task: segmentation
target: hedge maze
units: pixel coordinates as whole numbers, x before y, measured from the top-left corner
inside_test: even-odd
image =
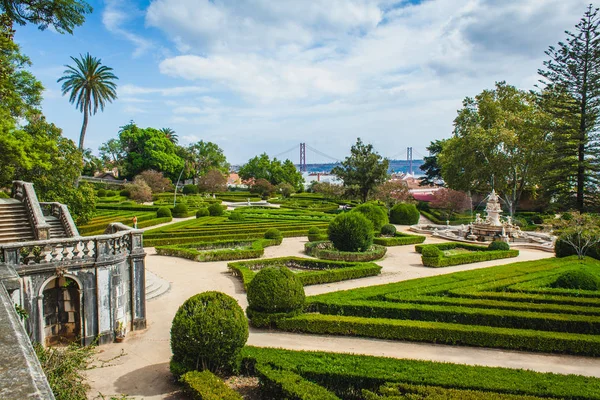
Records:
[[[120,222],[128,226],[133,227],[133,216],[137,217],[138,224],[138,228],[143,228],[156,225],[163,223],[169,222],[173,219],[170,217],[159,218],[155,210],[132,211],[124,210],[112,210],[98,209],[95,216],[87,224],[79,226],[78,228],[80,235],[90,236],[102,234],[110,223]]]
[[[244,372],[259,377],[262,391],[266,398],[291,399],[321,399],[325,400],[346,399],[387,400],[408,399],[452,400],[530,400],[553,399],[600,399],[600,379],[573,375],[559,375],[503,368],[480,367],[445,363],[332,353],[282,350],[246,346],[242,351]]]
[[[307,313],[277,322],[277,328],[287,331],[358,336],[436,343],[591,356],[600,356],[600,291],[557,288],[553,286],[559,277],[574,270],[584,270],[589,274],[600,277],[600,261],[588,258],[582,263],[574,257],[559,259],[554,258],[506,265],[390,284],[325,294],[307,298]]]

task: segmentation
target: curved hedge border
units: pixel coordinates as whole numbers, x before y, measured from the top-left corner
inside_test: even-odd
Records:
[[[388,247],[394,246],[398,246],[415,244],[419,244],[424,242],[426,238],[425,236],[408,234],[400,232],[396,232],[393,237],[384,237],[380,236],[374,238],[373,243],[376,244]]]
[[[335,250],[330,241],[317,241],[305,243],[305,253],[310,256],[325,260],[355,262],[365,262],[377,260],[383,258],[387,251],[385,246],[374,244],[368,252],[346,252]]]
[[[452,242],[450,243],[432,244],[415,246],[415,250],[423,255],[421,258],[424,266],[437,268],[492,260],[516,257],[520,254],[518,250],[490,250],[488,247]],[[442,251],[447,250],[456,249],[457,247],[471,251],[469,253],[450,255],[444,255]]]
[[[181,376],[180,383],[182,383],[184,391],[194,400],[215,400],[219,399],[224,400],[242,400],[242,396],[229,387],[219,378],[211,372],[207,370],[201,371],[191,371]]]
[[[382,267],[373,263],[318,260],[299,257],[283,257],[279,258],[254,260],[229,263],[228,268],[235,275],[241,278],[246,289],[254,277],[257,271],[264,267],[273,266],[285,266],[289,268],[307,268],[306,272],[297,272],[298,277],[304,286],[327,283],[379,275]]]
[[[264,248],[270,246],[281,244],[281,239],[259,239],[254,241],[230,241],[201,242],[184,245],[166,246],[157,246],[156,251],[158,255],[171,256],[179,257],[201,262],[218,261],[222,261],[261,257],[264,253]],[[232,249],[231,246],[244,246],[240,249]]]

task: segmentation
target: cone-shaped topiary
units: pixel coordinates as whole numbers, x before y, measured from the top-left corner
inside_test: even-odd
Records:
[[[240,352],[248,339],[248,327],[246,318],[242,309],[234,299],[221,292],[212,291],[198,294],[191,297],[182,304],[174,317],[171,329],[171,346],[173,354],[171,369],[179,374],[194,370],[203,370],[207,369],[215,373],[228,373],[236,370]]]
[[[328,235],[335,248],[340,251],[357,252],[367,251],[373,242],[373,224],[361,213],[350,212],[341,214],[331,221],[328,230]]]
[[[584,270],[574,270],[563,273],[550,287],[556,288],[569,289],[588,290],[595,291],[600,290],[600,279],[591,273]]]
[[[377,204],[373,202],[367,202],[356,207],[352,209],[352,212],[357,212],[361,213],[370,220],[373,225],[374,231],[380,231],[383,226],[389,223],[387,212],[384,207]]]
[[[419,220],[420,214],[418,210],[414,204],[399,203],[394,205],[390,211],[390,222],[394,224],[405,225],[412,225],[417,224]]]
[[[271,313],[287,313],[302,309],[305,301],[304,287],[296,275],[286,267],[267,267],[260,270],[248,285],[247,296],[250,310]]]

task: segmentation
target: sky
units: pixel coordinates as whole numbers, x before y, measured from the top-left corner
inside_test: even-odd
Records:
[[[573,30],[590,0],[177,0],[107,0],[88,2],[95,9],[73,35],[59,34],[51,29],[41,31],[31,25],[16,27],[16,40],[33,63],[31,70],[45,87],[43,109],[47,119],[63,129],[63,135],[78,142],[83,115],[63,97],[57,80],[73,57],[90,52],[118,75],[118,99],[90,119],[84,145],[97,153],[98,146],[117,135],[119,128],[132,120],[140,127],[173,128],[183,145],[202,140],[218,143],[231,163],[240,165],[261,152],[299,162],[299,142],[307,143],[307,163],[326,162],[346,157],[358,137],[372,145],[383,157],[406,159],[406,147],[413,147],[414,158],[422,158],[430,141],[451,137],[455,115],[465,97],[473,97],[501,80],[522,89],[535,89],[548,47],[566,39],[565,30]]]

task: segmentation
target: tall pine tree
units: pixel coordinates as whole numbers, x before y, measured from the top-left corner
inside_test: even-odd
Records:
[[[566,30],[567,38],[565,42],[559,42],[557,47],[551,46],[546,53],[551,59],[544,62],[545,69],[539,69],[539,74],[546,79],[540,81],[546,85],[546,92],[558,93],[548,110],[563,121],[555,133],[555,148],[559,153],[555,159],[562,163],[553,168],[554,184],[550,183],[560,194],[573,189],[576,191],[575,206],[577,210],[584,211],[597,191],[600,162],[598,158],[600,147],[598,132],[600,105],[600,21],[599,9],[589,6],[573,33]],[[569,162],[573,150],[576,154],[576,160]],[[573,186],[569,187],[571,181]]]

